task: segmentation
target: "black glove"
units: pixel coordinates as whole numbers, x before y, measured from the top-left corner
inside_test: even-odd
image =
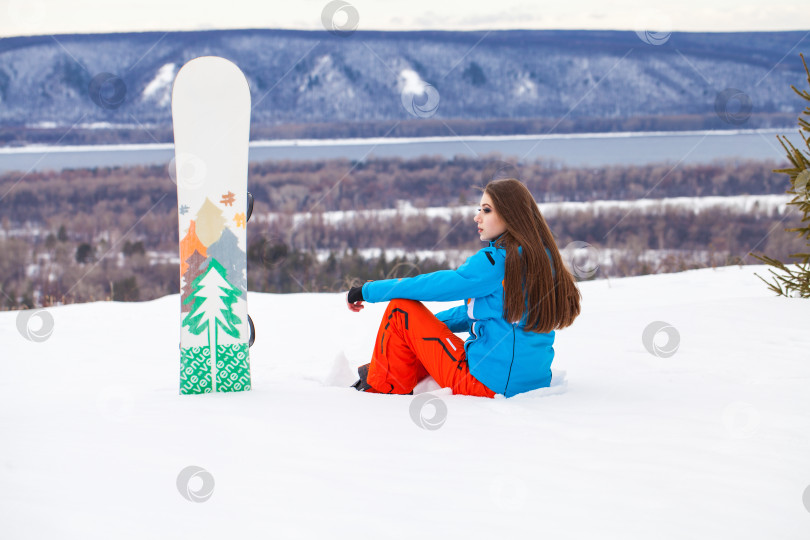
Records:
[[[347,298],[348,303],[353,304],[359,301],[363,301],[364,299],[362,293],[362,286],[357,286],[350,289],[348,293]]]

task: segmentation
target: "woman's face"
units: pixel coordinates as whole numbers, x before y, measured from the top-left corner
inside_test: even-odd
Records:
[[[479,208],[474,220],[478,225],[478,233],[482,241],[490,241],[497,238],[507,230],[506,225],[502,218],[496,211],[488,194],[484,192],[481,199]]]

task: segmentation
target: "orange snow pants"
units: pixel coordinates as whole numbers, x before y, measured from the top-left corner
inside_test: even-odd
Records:
[[[367,382],[380,393],[409,394],[419,381],[430,374],[441,387],[451,388],[454,394],[488,397],[494,397],[494,393],[470,373],[462,340],[455,334],[419,301],[396,299],[389,302],[380,325],[368,373]]]

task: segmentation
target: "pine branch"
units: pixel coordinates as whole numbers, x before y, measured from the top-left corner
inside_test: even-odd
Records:
[[[782,262],[765,255],[761,256],[751,253],[753,257],[777,269],[781,274],[769,269],[773,277],[773,283],[756,274],[770,289],[780,296],[797,296],[810,299],[810,253],[796,253],[788,256],[799,261],[795,266],[795,270],[787,266]],[[786,137],[776,136],[785,151],[788,159],[793,166],[792,168],[775,169],[774,172],[789,175],[790,187],[785,192],[795,196],[786,204],[796,206],[802,213],[801,223],[810,222],[810,157],[797,148]],[[801,130],[810,132],[810,122],[800,116],[798,122],[800,129],[799,133],[806,148],[810,151],[810,142]],[[808,247],[810,247],[810,224],[803,227],[786,228],[785,232],[794,232],[807,240]],[[792,89],[806,101],[810,101],[810,93],[806,90],[801,91],[791,84]],[[810,71],[803,54],[799,54],[807,75],[807,82],[810,87]],[[810,117],[810,107],[806,107],[801,114]]]

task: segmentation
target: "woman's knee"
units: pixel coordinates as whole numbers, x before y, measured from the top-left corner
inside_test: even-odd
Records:
[[[394,309],[398,308],[400,309],[407,310],[407,308],[413,308],[419,306],[423,306],[422,302],[414,300],[406,299],[391,299],[388,304],[388,309]]]

